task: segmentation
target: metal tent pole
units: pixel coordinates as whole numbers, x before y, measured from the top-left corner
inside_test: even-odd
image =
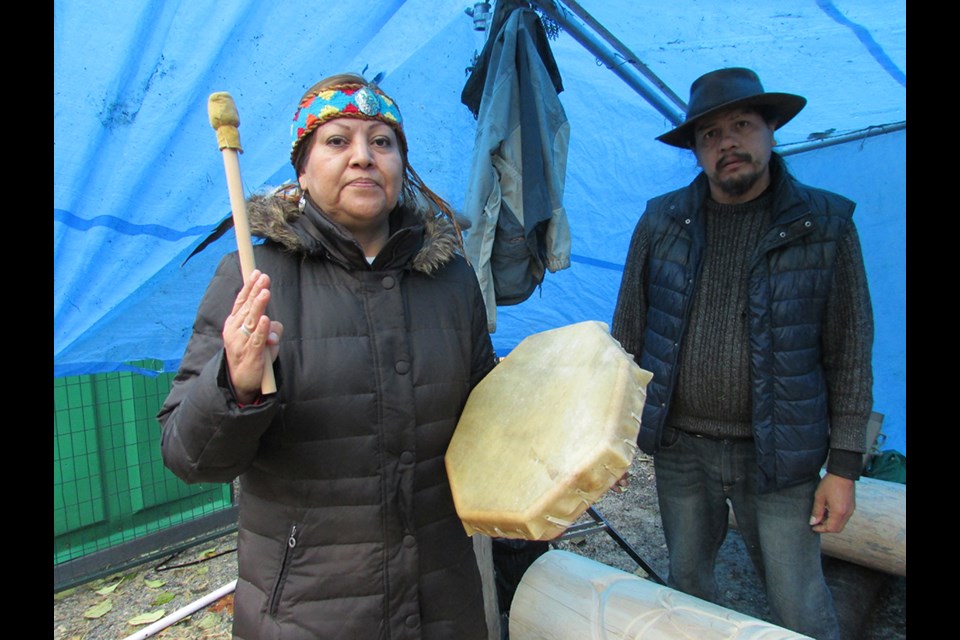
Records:
[[[669,86],[658,77],[625,45],[574,0],[562,0],[563,4],[595,31],[613,47],[616,52],[622,56],[625,61],[631,64],[652,83],[661,92],[683,112],[686,113],[687,105]]]
[[[582,24],[572,18],[570,10],[553,0],[530,0],[535,5],[556,22],[576,40],[601,61],[675,125],[681,124],[685,116],[684,112],[665,99],[658,89],[651,86],[650,81],[641,74],[633,64],[627,65],[625,57],[618,60],[615,53],[593,33],[584,28]]]
[[[906,129],[906,121],[900,122],[873,126],[833,137],[825,137],[816,140],[786,145],[776,148],[777,152],[784,156],[805,152],[834,145],[863,139]]]

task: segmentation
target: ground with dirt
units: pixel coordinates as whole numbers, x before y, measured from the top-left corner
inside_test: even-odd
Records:
[[[149,621],[172,614],[216,591],[236,579],[236,535],[232,534],[187,550],[162,564],[149,564],[54,595],[54,640],[123,640],[149,629]],[[906,579],[827,559],[828,576],[842,620],[845,640],[897,640],[906,639]],[[640,454],[632,467],[630,487],[624,494],[610,492],[593,506],[637,552],[652,571],[665,580],[667,576],[667,556],[658,512],[651,459]],[[722,592],[720,605],[763,620],[770,620],[765,598],[738,533],[732,531],[722,546],[716,572]],[[226,595],[152,636],[166,640],[225,640],[231,638],[232,595]],[[599,531],[580,540],[561,541],[557,546],[622,570],[643,575],[636,562],[607,535]],[[141,624],[130,623],[141,616]]]

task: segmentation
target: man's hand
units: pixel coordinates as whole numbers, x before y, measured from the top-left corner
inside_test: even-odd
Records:
[[[813,507],[809,523],[814,531],[820,533],[840,533],[855,510],[855,481],[832,474],[827,473],[821,480],[815,493]]]

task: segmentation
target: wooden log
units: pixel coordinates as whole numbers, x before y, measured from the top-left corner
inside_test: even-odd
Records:
[[[867,477],[862,477],[856,484],[856,509],[842,532],[821,535],[821,548],[823,554],[873,569],[900,576],[906,576],[906,485]],[[736,527],[735,517],[731,510],[730,521],[731,527]]]
[[[867,477],[862,477],[856,484],[856,509],[842,532],[835,534],[821,534],[821,549],[826,555],[899,576],[906,576],[906,485]]]
[[[509,633],[511,640],[662,640],[678,638],[695,638],[699,640],[790,640],[807,637],[764,621],[759,620],[566,551],[552,550],[537,559],[523,576],[511,606]]]

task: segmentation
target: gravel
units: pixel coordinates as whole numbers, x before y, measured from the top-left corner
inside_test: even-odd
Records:
[[[162,564],[143,565],[54,595],[54,640],[121,640],[143,631],[148,625],[133,625],[129,621],[144,614],[168,615],[236,580],[236,534],[231,534],[187,550]],[[906,579],[825,557],[828,580],[838,606],[844,640],[900,640],[906,638]],[[634,549],[651,570],[665,580],[667,576],[667,556],[656,498],[652,460],[640,453],[631,469],[630,485],[626,493],[609,492],[593,506]],[[771,620],[766,599],[738,534],[731,530],[718,555],[717,574],[723,606],[763,620]],[[231,638],[232,595],[225,596],[151,637],[169,640],[218,640]],[[617,569],[645,576],[643,569],[607,534],[598,531],[583,538],[558,542],[553,546],[594,559]],[[98,617],[90,617],[106,602],[110,602],[110,609]],[[581,521],[590,522],[586,514]]]

